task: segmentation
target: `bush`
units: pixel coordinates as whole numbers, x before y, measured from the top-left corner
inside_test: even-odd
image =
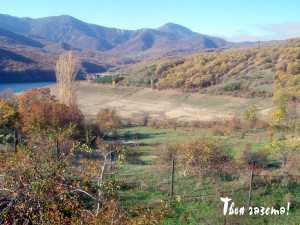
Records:
[[[247,144],[244,149],[237,158],[238,162],[244,167],[253,166],[255,166],[255,168],[265,168],[268,164],[269,163],[267,151],[262,151],[264,150],[258,151],[252,151],[251,146],[250,144]]]
[[[228,119],[227,125],[228,129],[232,132],[242,129],[242,122],[235,114],[229,121]]]
[[[104,135],[107,133],[111,132],[115,133],[117,130],[117,129],[121,127],[121,121],[119,117],[116,113],[115,110],[108,109],[104,109],[97,113],[96,120],[99,127],[100,132]]]
[[[224,88],[224,92],[225,91],[231,92],[236,91],[241,89],[241,82],[237,81],[233,81],[235,82],[232,82],[225,84]]]
[[[246,120],[252,123],[256,123],[255,122],[257,119],[257,114],[258,110],[256,105],[250,105],[252,106],[248,107],[244,113],[244,116]]]
[[[60,103],[51,95],[49,90],[34,90],[25,93],[19,97],[18,111],[19,115],[19,124],[23,142],[31,149],[37,151],[47,151],[51,149],[51,154],[56,155],[57,159],[61,158],[64,155],[68,154],[69,149],[75,144],[74,142],[79,140],[82,136],[84,117],[78,108],[75,105],[69,106]]]
[[[205,174],[222,172],[226,166],[231,161],[231,157],[229,155],[226,151],[226,146],[218,140],[214,138],[203,137],[189,142],[180,144],[173,146],[167,147],[164,152],[165,152],[165,159],[169,160],[171,155],[176,157],[177,162],[183,170],[185,175],[205,175]]]
[[[227,126],[222,122],[220,122],[213,124],[211,127],[211,128],[213,135],[218,136],[223,136],[229,134],[229,131]]]
[[[78,108],[74,106],[67,106],[63,104],[58,103],[50,93],[46,90],[33,90],[35,91],[30,91],[19,97],[19,105],[18,109],[20,116],[22,130],[25,134],[50,133],[58,133],[73,126],[73,127],[78,129],[82,128],[84,118],[82,114]]]
[[[10,127],[14,124],[17,117],[17,112],[16,107],[15,107],[11,104],[9,102],[0,99],[0,127]]]
[[[18,116],[16,107],[8,102],[0,99],[0,143],[5,144],[11,142],[12,142],[14,129],[16,129],[16,125],[17,117]]]
[[[300,63],[298,62],[292,62],[288,64],[287,67],[287,73],[294,75],[296,75],[300,73]]]

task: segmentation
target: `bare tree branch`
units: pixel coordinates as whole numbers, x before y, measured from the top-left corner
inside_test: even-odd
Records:
[[[14,191],[6,188],[0,188],[0,191],[9,192],[14,193]]]
[[[111,151],[110,151],[104,154],[102,154],[104,158],[104,161],[102,166],[101,169],[100,178],[99,176],[97,184],[98,188],[98,200],[97,204],[96,215],[98,215],[100,209],[102,193],[102,189],[104,177],[104,173],[107,165],[108,157],[109,156],[113,153],[117,152],[117,150],[113,150]]]
[[[84,194],[88,196],[94,200],[98,200],[96,198],[87,192],[81,189],[76,189],[71,191],[72,192],[79,192]]]

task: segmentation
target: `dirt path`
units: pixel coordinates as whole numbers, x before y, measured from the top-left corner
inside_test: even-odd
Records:
[[[78,99],[79,105],[83,112],[90,117],[94,117],[100,109],[108,108],[115,109],[122,118],[137,118],[145,116],[147,114],[150,118],[161,119],[174,119],[182,121],[205,121],[229,118],[244,111],[248,106],[254,103],[258,105],[260,110],[264,112],[272,107],[270,99],[252,99],[238,98],[227,96],[215,96],[199,94],[188,94],[173,90],[167,91],[159,91],[146,88],[120,87],[114,88],[107,86],[82,82],[78,87]]]

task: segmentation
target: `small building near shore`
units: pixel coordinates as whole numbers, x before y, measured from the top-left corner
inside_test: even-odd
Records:
[[[96,73],[88,74],[86,75],[86,79],[90,82],[94,82],[98,83],[109,84],[109,83],[113,85],[113,86],[117,84],[119,81],[123,80],[123,78],[120,74],[108,72],[104,72],[106,73]]]

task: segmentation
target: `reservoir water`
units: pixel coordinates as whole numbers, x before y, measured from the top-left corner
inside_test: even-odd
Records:
[[[47,86],[52,85],[55,83],[53,82],[35,82],[31,83],[6,83],[4,84],[0,83],[0,92],[6,90],[10,90],[17,93],[20,92],[25,91],[30,89],[39,88]]]

